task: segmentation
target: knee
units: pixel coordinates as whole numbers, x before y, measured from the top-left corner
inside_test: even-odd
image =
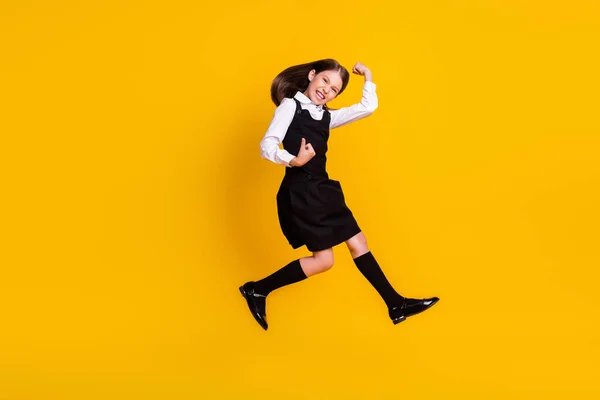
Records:
[[[320,272],[324,272],[327,271],[333,267],[334,263],[334,261],[333,252],[330,253],[321,255],[318,259],[319,268]]]
[[[331,259],[325,260],[322,266],[323,270],[326,271],[332,268],[334,264],[334,261],[332,257]]]

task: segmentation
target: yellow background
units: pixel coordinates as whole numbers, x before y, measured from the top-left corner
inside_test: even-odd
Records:
[[[0,399],[222,399],[234,396],[250,399],[415,399],[598,398],[600,342],[598,323],[600,164],[599,74],[600,9],[597,1],[376,1],[278,2],[4,1],[0,2],[0,111],[2,190],[2,226],[0,292]],[[243,281],[260,279],[308,251],[290,249],[278,226],[274,197],[284,169],[259,157],[258,145],[274,111],[268,92],[272,78],[285,67],[333,56],[349,69],[359,60],[372,69],[381,105],[371,117],[331,132],[329,174],[341,181],[349,204],[364,231],[373,252],[395,287],[407,297],[440,296],[434,309],[393,327],[382,301],[356,269],[345,246],[335,248],[336,265],[330,272],[272,293],[268,303],[269,330],[265,333],[252,318],[237,288]],[[359,101],[363,79],[353,74],[348,89],[330,105],[339,108]]]

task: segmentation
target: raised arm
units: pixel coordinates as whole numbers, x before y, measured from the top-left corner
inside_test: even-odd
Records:
[[[363,118],[373,113],[378,106],[378,98],[376,92],[376,86],[372,80],[372,74],[370,70],[359,62],[353,68],[353,73],[364,76],[365,81],[363,87],[362,98],[360,102],[351,106],[331,111],[330,129],[342,126]]]

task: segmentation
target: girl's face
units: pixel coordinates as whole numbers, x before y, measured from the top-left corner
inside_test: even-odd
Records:
[[[334,99],[342,88],[342,79],[338,71],[336,70],[323,71],[316,75],[313,69],[308,76],[310,82],[308,87],[304,94],[306,96],[316,105],[322,105]]]

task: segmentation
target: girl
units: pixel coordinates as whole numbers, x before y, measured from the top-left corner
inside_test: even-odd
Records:
[[[382,297],[388,308],[388,314],[395,325],[409,317],[427,309],[439,301],[437,297],[426,299],[416,299],[406,298],[397,293],[390,284],[367,246],[366,238],[346,204],[340,182],[330,179],[326,170],[326,157],[329,130],[363,118],[374,112],[378,105],[378,101],[370,69],[357,62],[351,72],[364,77],[363,97],[359,104],[331,111],[326,104],[343,92],[349,81],[349,72],[334,59],[324,59],[318,61],[290,67],[281,72],[272,82],[271,97],[277,107],[270,125],[260,144],[261,157],[286,167],[284,177],[277,194],[278,217],[282,231],[291,246],[295,249],[305,245],[314,255],[295,260],[262,280],[248,282],[239,288],[253,316],[263,329],[268,330],[266,318],[266,296],[274,290],[330,269],[334,263],[332,247],[345,242],[358,269]],[[279,144],[283,143],[284,149],[280,149]]]

